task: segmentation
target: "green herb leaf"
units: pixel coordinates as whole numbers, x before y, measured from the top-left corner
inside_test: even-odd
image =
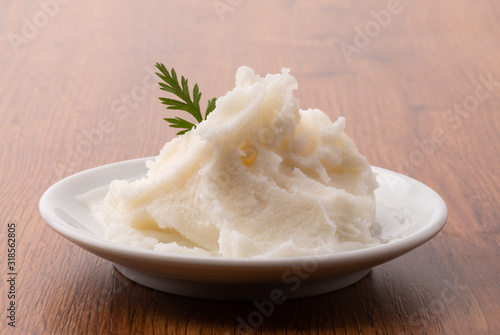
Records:
[[[205,116],[205,120],[211,112],[215,109],[216,105],[216,98],[212,98],[214,99],[208,101],[207,108]]]
[[[156,63],[156,67],[161,73],[156,72],[159,78],[163,80],[163,82],[159,82],[160,89],[173,94],[181,100],[161,97],[159,98],[162,104],[166,105],[168,109],[185,111],[192,115],[198,123],[202,122],[215,109],[216,103],[216,97],[208,101],[204,119],[200,110],[200,102],[202,94],[199,90],[198,84],[195,84],[192,93],[192,100],[188,84],[188,80],[182,75],[180,84],[177,75],[174,69],[172,68],[170,73],[164,64]],[[164,120],[170,123],[170,127],[177,128],[184,128],[184,130],[178,132],[177,135],[183,134],[195,127],[196,125],[179,117],[173,118],[164,118]]]

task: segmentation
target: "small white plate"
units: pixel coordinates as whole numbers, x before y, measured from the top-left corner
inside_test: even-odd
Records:
[[[147,171],[145,161],[152,158],[142,158],[107,165],[84,171],[63,179],[49,188],[41,198],[39,206],[42,217],[59,234],[86,250],[112,262],[121,273],[135,282],[154,289],[180,295],[210,299],[235,300],[269,299],[275,297],[297,298],[320,294],[343,288],[360,280],[374,267],[400,256],[424,243],[437,234],[445,224],[447,216],[447,208],[441,197],[430,188],[413,179],[382,168],[372,167],[380,186],[376,191],[377,207],[376,219],[381,228],[377,233],[383,244],[336,254],[300,257],[259,259],[206,257],[162,253],[118,244],[103,240],[103,229],[88,209],[77,200],[78,196],[91,190],[108,185],[114,179],[133,179],[142,177]]]

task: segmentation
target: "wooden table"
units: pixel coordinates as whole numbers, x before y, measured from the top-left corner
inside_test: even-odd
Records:
[[[302,108],[318,107],[334,118],[344,114],[347,120],[347,132],[372,164],[404,173],[432,187],[445,199],[449,210],[448,224],[433,240],[400,258],[373,269],[367,277],[345,289],[315,297],[286,301],[253,332],[259,334],[500,334],[500,224],[499,219],[500,177],[500,8],[495,1],[432,0],[408,1],[295,1],[233,0],[146,2],[49,0],[40,2],[0,1],[0,87],[1,185],[0,192],[2,277],[1,334],[237,334],[237,320],[256,309],[251,302],[206,301],[162,293],[137,285],[116,272],[111,263],[81,249],[56,234],[39,216],[38,201],[45,189],[65,176],[107,163],[157,154],[164,143],[174,137],[174,130],[160,119],[166,116],[152,72],[155,61],[163,62],[199,84],[205,98],[223,95],[234,86],[234,73],[240,65],[249,65],[262,75],[289,67],[299,83],[297,94]],[[15,224],[15,294],[15,299],[8,298],[9,284],[7,245],[10,222]],[[8,326],[9,302],[15,301],[15,329]]]

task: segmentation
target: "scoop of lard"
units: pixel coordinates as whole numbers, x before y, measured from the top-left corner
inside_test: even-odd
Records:
[[[285,257],[332,253],[359,248],[378,242],[373,233],[375,222],[375,199],[376,179],[365,157],[360,154],[351,139],[344,132],[345,120],[342,116],[334,123],[319,109],[301,110],[293,93],[298,84],[287,68],[280,73],[259,78],[249,67],[242,67],[237,70],[235,88],[217,100],[216,109],[194,129],[166,143],[158,156],[147,163],[148,172],[143,178],[133,181],[117,180],[112,182],[104,201],[94,204],[93,210],[105,228],[106,239],[119,243],[166,252],[206,256],[237,257]]]

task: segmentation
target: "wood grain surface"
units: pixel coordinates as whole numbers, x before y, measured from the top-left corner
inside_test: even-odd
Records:
[[[237,334],[239,317],[245,319],[256,307],[250,302],[236,303],[193,299],[154,291],[129,281],[115,270],[111,263],[83,250],[56,234],[41,218],[37,207],[41,194],[53,183],[78,171],[121,160],[156,155],[165,142],[174,137],[174,130],[161,120],[165,114],[152,73],[154,62],[161,61],[199,84],[205,98],[223,95],[234,86],[234,74],[239,66],[248,65],[262,75],[289,67],[299,83],[298,96],[302,108],[320,108],[332,117],[346,116],[348,133],[371,164],[404,173],[432,187],[445,199],[449,210],[448,224],[434,239],[402,257],[376,268],[365,278],[348,288],[315,297],[285,301],[252,332],[258,334],[500,334],[500,201],[500,7],[496,1],[441,0],[397,1],[284,0],[136,1],[84,1],[68,0],[12,1],[0,0],[0,123],[1,303],[0,334]],[[9,223],[16,224],[16,328],[9,327],[7,240]]]

